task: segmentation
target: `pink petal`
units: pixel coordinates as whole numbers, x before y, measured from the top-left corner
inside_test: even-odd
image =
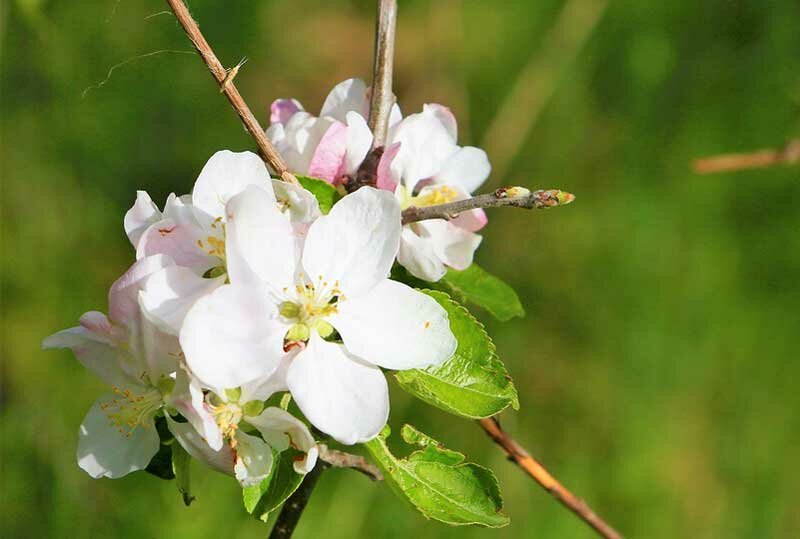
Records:
[[[327,130],[320,141],[314,153],[310,163],[308,172],[309,176],[325,180],[329,183],[334,184],[340,177],[343,173],[345,165],[345,157],[347,145],[347,127],[342,122],[335,121]]]
[[[450,222],[460,228],[461,228],[470,232],[476,232],[482,228],[487,224],[488,219],[484,210],[480,208],[467,211],[462,213]]]
[[[377,188],[387,190],[391,192],[395,191],[397,185],[392,176],[390,168],[393,160],[396,156],[400,149],[401,143],[397,142],[385,148],[378,165],[377,172]]]
[[[290,117],[297,112],[303,110],[302,106],[296,99],[277,99],[270,105],[270,123],[286,124]]]

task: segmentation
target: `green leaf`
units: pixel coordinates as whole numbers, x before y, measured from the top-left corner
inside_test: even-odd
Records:
[[[515,291],[506,283],[473,263],[466,270],[460,271],[449,268],[445,276],[433,287],[447,292],[460,301],[474,304],[484,309],[501,321],[507,321],[515,317],[522,317],[526,313]]]
[[[502,500],[496,478],[490,470],[473,463],[464,463],[464,454],[446,449],[439,443],[406,424],[401,433],[406,442],[420,445],[423,449],[413,452],[408,458],[396,458],[385,443],[390,431],[387,425],[378,437],[364,444],[383,471],[385,478],[396,492],[408,501],[426,517],[451,525],[476,525],[495,528],[507,525],[510,519],[502,512]]]
[[[155,421],[156,429],[159,435],[160,441],[159,449],[145,469],[145,471],[162,479],[171,480],[175,478],[172,466],[172,445],[174,442],[174,438],[168,429],[164,417],[157,417]]]
[[[515,409],[519,408],[517,392],[505,367],[498,357],[493,343],[483,327],[467,310],[444,293],[439,291],[421,290],[437,301],[448,314],[451,329],[458,342],[456,351],[452,357],[440,366],[396,372],[394,376],[403,389],[424,401],[453,414],[472,419],[485,418],[496,414],[510,405]]]
[[[243,501],[246,510],[262,521],[266,522],[270,513],[282,505],[301,484],[305,476],[296,472],[293,466],[295,458],[303,454],[291,448],[279,453],[273,451],[273,467],[269,476],[258,485],[243,488]]]
[[[314,195],[319,203],[320,209],[323,214],[327,214],[336,202],[342,197],[335,187],[323,180],[304,176],[296,176],[303,187]]]
[[[191,459],[189,455],[179,443],[172,443],[172,467],[178,490],[181,494],[185,505],[190,506],[195,497],[191,495],[190,482],[190,467]]]

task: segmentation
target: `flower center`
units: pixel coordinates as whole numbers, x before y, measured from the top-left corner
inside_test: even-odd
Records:
[[[220,264],[209,269],[203,276],[207,278],[215,278],[227,273],[226,260],[226,224],[222,221],[222,217],[217,217],[211,224],[211,233],[204,239],[197,239],[197,246],[208,255],[216,257],[220,260]]]
[[[234,440],[236,432],[243,415],[242,407],[236,402],[223,402],[218,405],[210,405],[211,413],[222,433],[223,437],[229,440]]]
[[[280,314],[288,321],[294,323],[287,333],[286,340],[291,341],[304,341],[308,339],[312,328],[323,338],[330,336],[335,329],[325,320],[330,316],[337,313],[340,302],[345,299],[339,287],[339,281],[334,282],[332,286],[330,282],[324,280],[323,276],[319,276],[316,285],[309,282],[304,282],[295,286],[293,299],[281,303],[279,307]]]
[[[162,394],[158,389],[152,388],[140,394],[134,392],[129,389],[121,389],[113,386],[113,390],[117,397],[101,403],[100,408],[108,417],[112,425],[116,427],[120,433],[129,438],[137,427],[149,428],[149,420],[161,406],[163,402]]]
[[[427,186],[423,191],[424,192],[416,196],[410,196],[404,186],[400,188],[401,209],[405,209],[412,206],[417,207],[423,207],[444,204],[454,201],[458,196],[458,192],[450,186],[445,185]]]

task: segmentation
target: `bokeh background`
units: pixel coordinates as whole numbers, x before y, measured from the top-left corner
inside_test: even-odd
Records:
[[[578,194],[573,206],[547,212],[493,211],[477,260],[519,290],[528,312],[526,318],[500,325],[481,312],[520,390],[522,410],[502,414],[503,424],[562,481],[629,537],[800,537],[800,390],[800,218],[800,167],[699,177],[689,170],[693,157],[774,146],[800,133],[800,5],[794,0],[512,0],[400,0],[395,93],[407,114],[427,102],[447,103],[458,117],[461,142],[486,147],[496,169],[486,189],[505,184],[562,188]],[[173,484],[139,472],[119,480],[92,480],[75,465],[76,428],[103,386],[65,352],[40,352],[41,338],[74,322],[87,309],[106,309],[106,288],[131,262],[133,254],[122,231],[122,217],[140,188],[162,202],[169,192],[188,192],[205,160],[217,149],[250,149],[252,144],[197,56],[160,51],[190,51],[189,43],[163,3],[140,0],[96,1],[8,0],[0,3],[2,167],[2,505],[2,537],[258,538],[268,529],[244,513],[235,481],[194,466],[195,505],[185,509]],[[374,7],[371,1],[280,0],[227,2],[194,0],[189,5],[226,66],[248,57],[236,83],[264,124],[273,98],[294,96],[316,112],[329,88],[346,77],[370,78]],[[385,486],[343,469],[325,473],[298,530],[297,537],[589,538],[594,535],[505,459],[475,425],[414,401],[393,386],[393,426],[407,420],[497,472],[513,524],[502,530],[447,528],[409,511]]]

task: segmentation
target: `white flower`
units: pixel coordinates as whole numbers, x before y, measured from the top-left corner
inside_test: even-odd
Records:
[[[296,473],[304,474],[312,470],[317,460],[318,448],[306,425],[281,408],[264,406],[264,402],[276,389],[272,382],[244,384],[241,388],[224,390],[220,393],[209,392],[201,406],[211,414],[215,422],[215,434],[213,439],[224,443],[207,444],[189,424],[176,422],[170,418],[167,419],[171,430],[190,455],[216,469],[235,476],[242,486],[251,486],[259,483],[269,476],[273,466],[274,454],[292,447],[305,454],[293,463]],[[254,427],[261,437],[241,430],[245,424]]]
[[[113,388],[113,392],[98,399],[87,414],[80,428],[77,454],[79,466],[92,476],[116,478],[146,467],[158,449],[160,441],[154,425],[155,414],[166,408],[178,410],[202,434],[214,425],[212,416],[196,408],[197,401],[202,398],[202,392],[179,366],[180,349],[176,338],[160,331],[143,316],[137,300],[142,281],[153,273],[171,265],[173,261],[162,255],[154,255],[138,261],[112,285],[109,294],[109,316],[93,311],[82,315],[79,326],[56,333],[42,341],[43,348],[70,348],[81,363]]]
[[[279,99],[272,103],[270,118],[271,124],[267,131],[267,135],[287,162],[289,169],[296,173],[323,179],[334,185],[339,184],[345,176],[353,176],[370,150],[373,136],[366,122],[369,108],[368,90],[364,82],[359,79],[348,79],[336,85],[327,96],[318,117],[309,114],[296,99]],[[390,124],[400,122],[401,114],[398,105],[394,105],[391,113]]]
[[[227,203],[228,269],[231,283],[200,299],[187,314],[179,337],[190,369],[205,384],[218,392],[274,375],[284,355],[284,345],[299,351],[290,359],[285,382],[301,410],[313,425],[346,445],[369,440],[378,433],[387,420],[389,406],[387,384],[380,367],[392,369],[421,368],[442,363],[450,357],[457,346],[445,311],[432,298],[387,278],[400,242],[400,208],[391,193],[365,187],[339,201],[327,216],[320,217],[310,227],[300,254],[295,256],[295,243],[290,225],[261,190],[249,188]]]
[[[491,167],[484,151],[474,147],[462,147],[457,144],[457,121],[448,108],[437,104],[426,104],[421,112],[402,119],[398,108],[393,109],[386,143],[377,168],[377,187],[395,192],[403,210],[413,205],[418,207],[457,201],[468,198],[488,177]],[[353,176],[366,156],[372,139],[365,122],[369,107],[366,85],[358,79],[349,79],[336,86],[326,100],[319,118],[309,115],[296,100],[279,100],[273,103],[271,110],[271,126],[267,133],[294,172],[324,179],[333,184],[339,183],[344,176]],[[416,277],[433,282],[442,278],[450,266],[458,271],[469,267],[482,238],[476,234],[488,221],[482,208],[463,213],[451,221],[431,220],[411,224],[404,227],[397,261]]]
[[[390,130],[387,144],[399,144],[399,149],[391,163],[392,180],[396,185],[395,192],[404,209],[411,206],[421,207],[451,202],[465,199],[486,180],[491,169],[488,159],[484,151],[477,148],[457,146],[457,123],[449,109],[440,105],[427,104],[422,112],[408,116]],[[482,209],[466,211],[451,221],[431,220],[413,223],[404,227],[397,261],[418,278],[429,281],[439,281],[449,267],[464,271],[472,262],[474,253],[481,241],[481,236],[474,233],[485,225],[488,219]]]
[[[250,152],[235,153],[226,150],[215,153],[205,165],[194,186],[192,194],[177,198],[173,193],[168,199],[163,213],[158,210],[145,192],[138,192],[136,202],[125,216],[125,229],[136,248],[138,259],[158,253],[169,255],[176,263],[156,273],[147,281],[142,294],[142,301],[149,314],[166,329],[177,335],[186,312],[197,299],[211,292],[224,283],[227,277],[226,229],[225,204],[236,195],[251,186],[260,190],[291,219],[296,235],[303,235],[310,222],[320,214],[316,199],[301,187],[270,179],[266,166],[257,155]]]

